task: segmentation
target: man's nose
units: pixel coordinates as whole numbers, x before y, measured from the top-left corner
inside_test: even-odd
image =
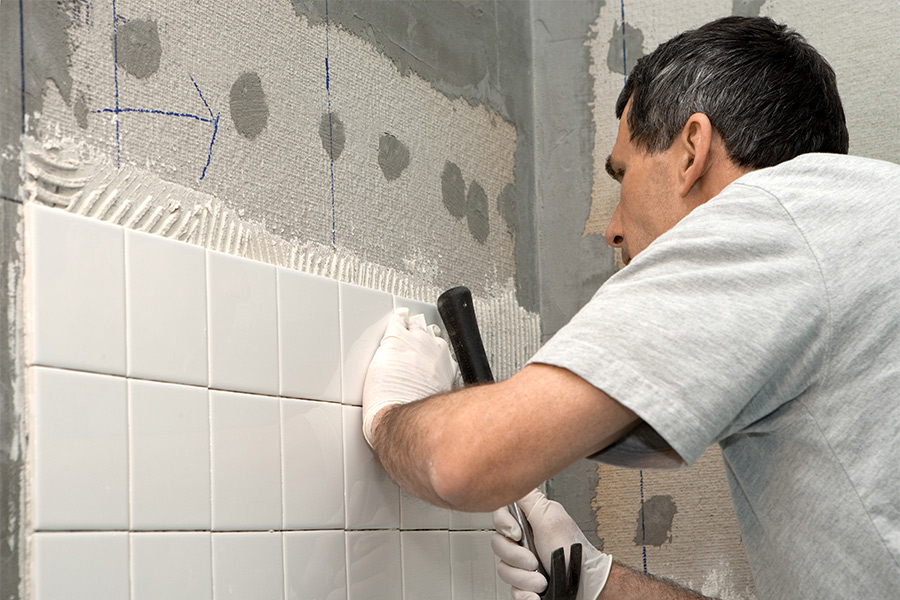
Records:
[[[616,248],[622,247],[624,240],[624,232],[621,226],[621,220],[620,216],[619,205],[617,205],[611,218],[605,233],[605,238],[609,246]]]

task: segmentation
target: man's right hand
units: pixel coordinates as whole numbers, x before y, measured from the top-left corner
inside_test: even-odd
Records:
[[[610,556],[599,551],[590,544],[578,526],[559,503],[549,500],[535,489],[517,503],[533,529],[535,543],[542,564],[549,565],[552,552],[558,548],[563,547],[568,565],[570,545],[577,543],[582,545],[581,577],[578,591],[577,600],[596,600],[606,584],[613,561]],[[537,600],[547,586],[547,579],[537,571],[537,560],[532,553],[518,543],[523,534],[519,526],[506,507],[494,511],[493,516],[496,532],[492,538],[492,548],[501,561],[497,568],[500,579],[511,585],[513,600]]]

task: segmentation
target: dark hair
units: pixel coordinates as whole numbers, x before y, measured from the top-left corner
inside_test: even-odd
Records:
[[[833,68],[801,35],[765,17],[726,17],[674,37],[638,61],[617,101],[616,116],[621,118],[627,103],[631,100],[627,121],[631,132],[631,140],[641,149],[653,153],[668,149],[692,113],[704,113],[722,137],[731,160],[740,166],[754,168],[771,166],[809,152],[848,153],[849,139]]]

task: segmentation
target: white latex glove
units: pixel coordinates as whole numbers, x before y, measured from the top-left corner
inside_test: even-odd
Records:
[[[458,366],[450,353],[448,344],[440,335],[440,329],[434,325],[427,325],[424,316],[420,314],[409,317],[409,308],[398,308],[391,317],[380,345],[371,362],[365,378],[363,394],[363,432],[368,444],[372,445],[372,425],[375,415],[387,406],[412,402],[440,393],[450,391],[458,374]]]
[[[533,530],[535,544],[543,565],[549,569],[551,553],[559,547],[565,548],[566,564],[569,565],[569,549],[572,544],[578,543],[582,544],[582,565],[577,600],[596,600],[606,583],[612,564],[612,557],[598,550],[590,544],[578,526],[559,503],[548,500],[539,490],[534,490],[517,503],[526,516]],[[503,507],[493,512],[495,531],[492,538],[492,548],[499,558],[498,573],[500,579],[512,586],[512,599],[517,600],[537,600],[548,584],[546,578],[536,571],[538,564],[533,554],[517,543],[522,537],[521,529],[507,508]]]

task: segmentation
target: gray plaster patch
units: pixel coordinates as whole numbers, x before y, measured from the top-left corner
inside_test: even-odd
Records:
[[[457,219],[466,215],[466,200],[465,183],[460,168],[453,162],[447,160],[441,178],[442,199],[445,206],[450,214]]]
[[[406,145],[389,133],[384,133],[380,138],[379,143],[378,162],[385,177],[389,181],[397,179],[408,166],[410,162],[410,152]]]
[[[761,7],[765,4],[766,0],[733,0],[732,16],[758,17],[760,14]]]
[[[497,198],[497,210],[506,224],[507,230],[510,234],[514,234],[516,226],[516,187],[512,184],[507,184],[500,193]]]
[[[26,113],[33,114],[41,110],[44,82],[52,79],[66,103],[70,102],[73,81],[69,71],[68,61],[70,48],[67,30],[70,20],[64,10],[64,6],[55,2],[23,2],[22,7],[23,11],[24,45],[27,50],[25,79],[26,89]]]
[[[323,148],[332,161],[337,161],[342,153],[345,146],[346,139],[344,127],[343,123],[336,113],[325,112],[320,119],[319,134]]]
[[[644,55],[643,43],[644,36],[641,30],[625,22],[624,29],[616,23],[613,27],[613,31],[609,44],[607,63],[609,71],[626,75],[635,65],[638,59]]]
[[[73,112],[79,127],[83,129],[88,129],[88,119],[89,109],[84,94],[78,94],[73,106]]]
[[[328,24],[339,27],[367,41],[390,59],[402,75],[417,74],[450,98],[463,97],[473,104],[484,103],[494,107],[506,118],[510,118],[510,107],[498,91],[500,51],[502,46],[517,46],[522,31],[510,25],[511,15],[527,15],[527,4],[515,2],[510,6],[492,6],[483,2],[374,2],[370,0],[346,0],[327,4],[321,0],[291,0],[296,15],[305,16],[311,25]],[[518,74],[526,71],[530,65],[528,54],[514,50],[502,56]]]
[[[666,495],[656,495],[645,501],[638,513],[636,532],[634,542],[637,546],[650,545],[659,547],[666,542],[671,542],[671,533],[674,516],[678,511],[672,496]]]
[[[265,95],[259,75],[254,72],[246,72],[239,76],[232,86],[230,93],[230,114],[237,130],[241,135],[249,139],[255,139],[266,127],[269,111]]]
[[[149,20],[129,20],[117,26],[117,47],[116,58],[117,64],[130,74],[140,79],[148,77],[157,72],[159,68],[162,51],[156,22]]]
[[[475,240],[484,245],[490,231],[488,210],[489,204],[487,196],[483,188],[477,181],[473,181],[469,187],[467,195],[467,222],[469,230]]]

